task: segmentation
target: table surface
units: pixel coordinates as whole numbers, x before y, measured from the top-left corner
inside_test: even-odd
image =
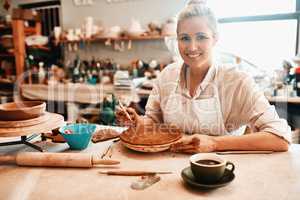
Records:
[[[276,102],[281,103],[287,103],[296,104],[300,104],[300,97],[295,97],[279,96],[266,96],[269,101],[271,102],[278,103]]]
[[[101,103],[104,97],[111,93],[115,94],[117,98],[123,99],[129,102],[139,102],[139,92],[143,96],[145,92],[138,90],[134,89],[130,90],[118,90],[113,88],[115,87],[111,84],[100,84],[94,85],[75,83],[69,83],[67,84],[56,84],[52,85],[38,84],[22,84],[21,89],[22,96],[28,99],[35,100],[42,100],[61,101],[79,103],[90,103],[94,104]]]
[[[21,86],[22,94],[25,98],[36,100],[46,100],[61,101],[83,103],[100,103],[105,95],[110,93],[114,93],[119,97],[131,100],[135,102],[137,101],[138,97],[146,97],[150,95],[151,90],[139,89],[131,90],[115,90],[112,84],[103,85],[103,84],[92,85],[75,83],[77,84],[70,83],[68,84],[44,85],[45,84],[24,84]],[[295,104],[300,104],[300,97],[274,96],[266,96],[269,101],[272,102],[290,103]]]
[[[36,200],[40,199],[47,200],[85,199],[92,200],[115,200],[140,199],[147,200],[172,198],[172,200],[212,199],[241,200],[239,199],[272,200],[291,200],[300,198],[300,145],[292,144],[288,152],[268,154],[224,155],[221,156],[233,162],[236,166],[235,173],[235,179],[227,186],[213,190],[203,191],[187,186],[183,181],[180,174],[182,169],[189,165],[189,155],[177,154],[168,152],[154,153],[143,153],[135,152],[125,148],[121,143],[116,143],[114,149],[112,159],[121,160],[119,170],[148,170],[171,171],[173,174],[161,175],[161,180],[157,183],[144,190],[138,191],[130,188],[131,183],[139,178],[137,177],[109,176],[97,173],[102,170],[108,170],[119,169],[115,167],[111,168],[100,166],[91,169],[19,167],[12,165],[0,165],[0,199],[11,200]],[[108,141],[96,144],[90,144],[88,148],[81,152],[86,152],[102,154],[112,141]],[[66,151],[68,148],[67,144],[56,144],[48,142],[39,142],[40,146],[44,146],[49,152],[55,152]],[[0,153],[15,151],[32,151],[27,147],[20,146],[14,149],[0,148]]]

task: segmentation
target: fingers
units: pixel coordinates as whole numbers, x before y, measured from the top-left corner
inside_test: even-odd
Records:
[[[172,148],[171,146],[170,150],[171,152],[180,153],[186,153],[190,154],[198,152],[198,148],[197,148],[193,146],[184,146],[186,147],[178,148]]]
[[[171,145],[170,150],[170,151],[175,152],[190,153],[194,153],[198,150],[200,145],[200,141],[199,138],[195,137],[191,137],[193,138],[183,139],[180,141]]]
[[[139,117],[135,110],[132,108],[127,108],[122,109],[121,107],[117,107],[116,109],[115,116],[116,114],[117,123],[120,125],[131,126],[135,126],[137,124],[138,118]],[[123,110],[125,109],[125,111]]]
[[[116,115],[119,116],[123,115],[125,116],[127,115],[126,112],[130,115],[131,118],[136,118],[138,115],[134,109],[132,108],[125,108],[125,111],[119,107],[117,107],[116,110]]]

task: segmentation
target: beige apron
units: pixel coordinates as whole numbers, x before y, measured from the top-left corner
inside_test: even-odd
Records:
[[[179,78],[176,87],[174,87],[174,91],[171,91],[169,96],[166,102],[165,108],[163,112],[164,122],[169,123],[175,124],[187,133],[192,134],[197,133],[211,135],[223,135],[227,134],[224,124],[219,98],[217,86],[215,81],[211,84],[206,87],[213,87],[213,96],[203,99],[204,98],[198,99],[196,95],[193,97],[188,96],[179,85]],[[216,71],[217,74],[217,68]]]

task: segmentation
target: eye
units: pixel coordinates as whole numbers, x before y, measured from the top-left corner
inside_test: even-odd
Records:
[[[200,34],[196,36],[197,41],[201,41],[209,39],[210,38],[205,35],[201,34]]]
[[[191,38],[190,37],[185,35],[186,36],[181,36],[179,37],[179,41],[183,42],[187,42],[190,41]]]

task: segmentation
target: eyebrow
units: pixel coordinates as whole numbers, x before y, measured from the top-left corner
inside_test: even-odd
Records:
[[[178,34],[179,37],[184,36],[189,36],[189,35],[185,33],[180,33],[182,34]]]
[[[202,32],[198,32],[194,34],[197,36],[204,36],[208,37],[209,35],[206,33]],[[189,34],[185,33],[182,33],[178,34],[178,36],[191,36]]]
[[[199,33],[194,34],[198,36],[199,35],[204,36],[208,36],[208,34],[203,32],[197,32]]]

